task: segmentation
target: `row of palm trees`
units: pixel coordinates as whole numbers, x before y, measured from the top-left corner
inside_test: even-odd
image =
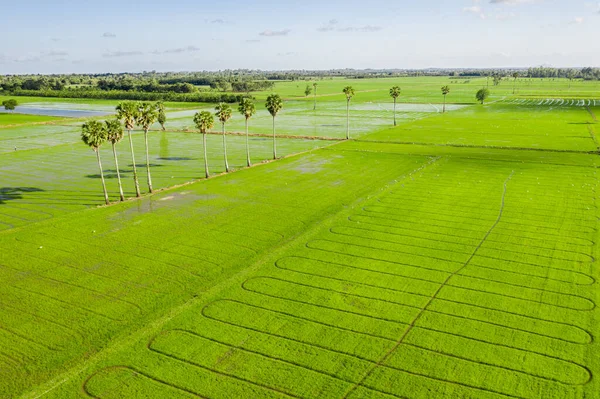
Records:
[[[158,122],[165,131],[166,116],[164,104],[160,102],[137,102],[127,101],[117,104],[115,119],[107,120],[103,123],[94,120],[84,123],[82,127],[82,141],[96,152],[106,204],[110,204],[102,168],[99,149],[107,141],[111,143],[113,152],[121,202],[125,199],[123,191],[116,148],[116,144],[122,140],[124,136],[123,126],[127,130],[132,162],[134,184],[137,198],[141,196],[132,137],[132,131],[136,126],[141,128],[144,133],[145,155],[148,189],[151,194],[153,189],[150,165],[148,138],[148,133],[152,125]],[[225,172],[230,172],[227,151],[226,123],[232,118],[233,111],[230,105],[225,103],[220,103],[216,106],[214,115],[208,111],[197,112],[193,119],[196,128],[203,136],[203,149],[204,155],[205,177],[210,177],[210,173],[207,154],[207,144],[206,135],[214,127],[216,115],[222,127],[222,136]],[[249,143],[249,119],[256,114],[256,107],[251,98],[243,98],[238,105],[238,110],[245,119],[246,157],[246,163],[248,167],[252,166]],[[273,159],[277,159],[276,117],[283,107],[283,102],[279,94],[271,94],[266,99],[265,106],[272,117]],[[347,101],[347,120],[346,139],[350,139],[350,103],[355,94],[355,89],[351,86],[345,86],[343,92]],[[394,102],[394,126],[396,126],[396,102],[401,93],[401,87],[395,86],[388,91]],[[450,90],[449,86],[444,86],[441,91],[444,96],[444,113],[446,109],[446,97]],[[316,95],[317,84],[313,83],[313,88]],[[316,96],[314,108],[316,109]]]
[[[164,104],[160,102],[136,102],[126,101],[118,104],[116,108],[116,118],[107,120],[103,123],[95,120],[88,121],[82,125],[82,141],[96,152],[106,205],[110,203],[106,187],[99,149],[108,140],[112,145],[121,202],[125,199],[123,191],[116,149],[116,144],[122,140],[124,136],[123,126],[128,133],[131,154],[134,183],[137,197],[141,196],[132,137],[132,131],[136,126],[141,127],[144,133],[147,179],[149,193],[153,192],[150,164],[148,137],[148,133],[152,125],[158,122],[165,131],[166,116]],[[207,179],[210,175],[207,153],[206,133],[215,125],[213,113],[206,111],[195,113],[193,120],[196,127],[203,136],[203,144],[205,175]],[[238,110],[245,119],[246,143],[246,162],[248,167],[252,166],[249,143],[249,120],[256,112],[255,103],[249,98],[243,98],[238,105]],[[227,151],[227,141],[225,131],[225,126],[233,114],[230,104],[220,103],[215,108],[215,115],[221,123],[222,127],[224,161],[226,172],[230,172]],[[276,94],[268,95],[265,106],[273,118],[273,159],[277,159],[277,149],[275,123],[276,117],[283,107],[283,102],[280,96]]]
[[[160,102],[153,103],[149,102],[122,102],[116,106],[116,117],[102,122],[95,120],[88,121],[82,125],[82,141],[96,152],[106,205],[110,203],[107,191],[101,162],[99,149],[108,140],[112,145],[121,202],[125,200],[121,179],[116,148],[116,144],[122,140],[124,136],[123,124],[128,133],[131,154],[135,188],[137,197],[141,197],[132,137],[132,131],[137,125],[143,129],[145,145],[147,174],[149,191],[153,192],[149,158],[148,133],[151,126],[156,122],[160,123],[163,129],[166,122],[166,116],[164,104]]]

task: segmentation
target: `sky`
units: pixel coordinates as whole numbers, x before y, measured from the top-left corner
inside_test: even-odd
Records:
[[[600,2],[580,0],[344,0],[269,1],[265,0],[183,0],[134,2],[125,0],[78,1],[72,0],[0,0],[3,38],[0,48],[0,74],[47,73],[83,73],[244,69],[280,70],[297,69],[315,70],[352,68],[361,69],[465,68],[524,67],[544,65],[559,67],[600,66],[598,39],[600,32]]]

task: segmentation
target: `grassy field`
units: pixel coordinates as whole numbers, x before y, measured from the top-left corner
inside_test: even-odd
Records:
[[[33,115],[29,115],[13,113],[0,113],[0,128],[8,126],[24,124],[36,123],[40,123],[54,121],[59,120],[64,118],[53,117],[49,116]]]
[[[77,123],[0,129],[0,191],[0,380],[0,397],[39,398],[485,398],[597,398],[600,391],[600,332],[598,247],[598,105],[589,94],[596,84],[572,83],[587,101],[564,101],[566,88],[540,84],[544,99],[516,96],[486,105],[451,105],[449,113],[439,114],[426,95],[399,107],[400,125],[392,128],[390,104],[376,98],[355,102],[351,111],[354,141],[331,141],[344,135],[345,103],[323,97],[315,113],[310,99],[289,101],[277,121],[279,134],[317,138],[278,138],[284,159],[244,169],[244,136],[228,135],[231,162],[237,171],[204,181],[200,135],[178,131],[190,127],[191,111],[171,110],[167,131],[149,133],[155,187],[176,187],[139,199],[103,208],[95,154],[79,142]],[[220,135],[209,135],[209,161],[215,173],[224,171]],[[256,162],[270,158],[271,138],[252,136],[251,150]],[[120,160],[128,197],[132,195],[131,164],[126,144],[119,144]],[[251,133],[270,133],[271,118],[262,108],[251,122]],[[110,149],[101,152],[112,200],[117,194]],[[142,187],[144,183],[142,135],[134,133]],[[240,132],[244,122],[236,115],[227,130]],[[368,94],[385,88],[366,81]],[[422,80],[438,87],[440,78]]]

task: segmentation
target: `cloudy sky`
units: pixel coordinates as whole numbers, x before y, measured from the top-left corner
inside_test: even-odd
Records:
[[[211,70],[245,68],[258,69],[403,68],[450,67],[520,67],[536,65],[569,66],[600,66],[598,39],[600,35],[600,2],[579,0],[373,0],[233,1],[180,0],[135,2],[124,0],[104,0],[86,4],[78,0],[20,0],[1,8],[4,38],[0,47],[0,73],[35,73]]]

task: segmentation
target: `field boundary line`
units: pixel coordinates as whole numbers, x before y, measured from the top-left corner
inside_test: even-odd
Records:
[[[345,399],[359,387],[363,385],[367,378],[374,372],[376,368],[383,365],[403,342],[406,337],[412,330],[415,327],[416,323],[425,312],[429,306],[436,298],[452,277],[459,274],[463,269],[467,267],[478,251],[500,221],[504,210],[505,200],[508,184],[514,174],[514,169],[504,183],[500,209],[496,220],[486,233],[465,263],[446,278],[438,288],[437,290],[413,320],[398,341],[361,379],[361,380],[352,387],[344,394],[343,399]]]
[[[589,106],[590,105],[586,105],[586,108],[587,110],[590,114],[592,118],[596,123],[598,120],[595,114]]]
[[[291,135],[285,134],[276,134],[276,138],[299,139],[312,140],[335,141],[346,141],[346,138],[340,138],[324,136]],[[197,131],[192,129],[168,129],[164,130],[158,129],[152,129],[149,131],[156,132],[186,133],[201,134]],[[271,138],[273,137],[271,133],[248,133],[248,136],[253,137],[264,137]],[[246,136],[246,132],[230,131],[226,131],[225,134],[235,136]],[[218,131],[208,131],[207,134],[212,135],[222,136],[223,133]]]
[[[599,151],[600,153],[600,143],[599,143],[594,130],[592,126],[590,125],[588,125],[588,130],[591,137]]]
[[[597,151],[574,150],[564,149],[548,149],[542,148],[520,147],[496,146],[478,145],[458,144],[453,144],[429,143],[425,142],[395,141],[371,140],[358,138],[351,141],[370,143],[385,144],[410,145],[429,147],[445,147],[466,148],[487,149],[510,150],[526,151],[547,152],[562,153],[585,154],[597,154]],[[513,163],[518,161],[509,161]],[[367,149],[362,151],[368,151]]]

